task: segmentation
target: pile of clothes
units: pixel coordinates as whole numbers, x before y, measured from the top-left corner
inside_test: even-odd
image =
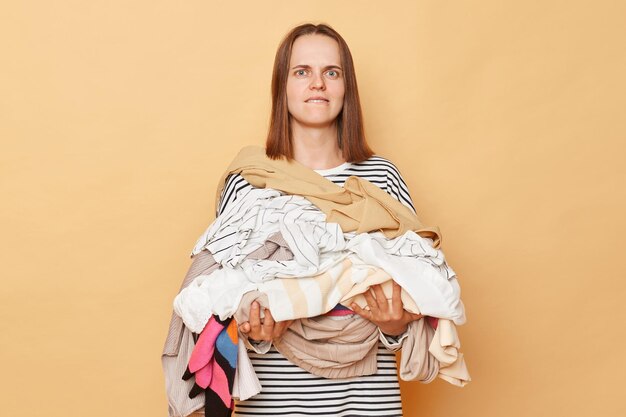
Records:
[[[405,310],[429,317],[411,323],[404,340],[399,373],[402,379],[427,383],[438,377],[461,387],[470,381],[455,326],[465,323],[465,313],[456,276],[439,248],[441,240],[438,228],[424,228],[412,211],[376,186],[361,178],[351,177],[340,187],[294,161],[270,160],[262,148],[248,147],[243,149],[224,174],[217,192],[218,197],[228,174],[239,173],[255,188],[244,190],[208,228],[192,250],[193,263],[174,302],[174,312],[162,357],[171,416],[185,416],[205,406],[205,415],[230,415],[235,398],[244,400],[255,396],[261,389],[247,354],[248,340],[237,333],[237,324],[248,320],[250,306],[253,301],[270,310],[276,321],[295,320],[282,338],[272,341],[275,348],[291,361],[311,373],[328,378],[343,378],[376,373],[376,348],[379,336],[378,327],[348,310],[352,303],[368,308],[363,294],[373,285],[381,285],[390,300],[393,280],[402,287],[401,297]],[[349,319],[337,320],[338,315]]]

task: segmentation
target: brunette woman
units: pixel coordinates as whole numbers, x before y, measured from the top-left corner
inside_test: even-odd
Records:
[[[327,25],[303,24],[291,30],[280,44],[275,59],[272,82],[272,112],[266,147],[267,157],[292,159],[341,186],[349,176],[359,176],[373,183],[414,211],[413,205],[406,184],[395,165],[387,159],[375,155],[366,142],[353,60],[346,42],[336,31]],[[249,400],[238,402],[235,409],[236,416],[402,416],[401,402],[394,351],[400,348],[409,323],[422,317],[404,311],[398,293],[389,303],[378,286],[366,294],[369,312],[354,305],[354,315],[342,316],[352,320],[357,314],[379,326],[380,336],[377,357],[378,366],[376,374],[346,379],[327,379],[313,375],[291,363],[271,346],[271,341],[284,333],[292,322],[274,322],[270,310],[266,310],[262,321],[258,304],[252,303],[249,322],[241,323],[239,329],[249,340],[254,350],[249,355],[262,386],[262,392]],[[217,210],[217,216],[236,200],[237,193],[251,186],[240,174],[233,174],[227,178]]]

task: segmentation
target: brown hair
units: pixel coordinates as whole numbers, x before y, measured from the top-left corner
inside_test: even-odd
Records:
[[[339,46],[341,62],[343,69],[345,88],[343,107],[337,117],[338,144],[344,159],[348,162],[360,162],[372,156],[373,152],[367,144],[365,139],[362,115],[353,60],[347,44],[340,34],[328,25],[307,23],[293,28],[283,39],[278,48],[275,58],[272,79],[272,106],[269,129],[266,144],[266,155],[274,160],[284,156],[289,160],[293,159],[293,153],[292,134],[290,126],[290,117],[287,104],[286,88],[293,43],[299,36],[314,34],[319,34],[327,36],[335,40]]]

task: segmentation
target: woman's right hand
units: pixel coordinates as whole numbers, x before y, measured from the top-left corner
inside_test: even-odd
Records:
[[[256,341],[271,341],[280,338],[291,324],[292,324],[293,320],[288,320],[280,322],[275,322],[269,309],[264,309],[264,317],[261,321],[260,314],[260,307],[259,302],[255,301],[251,304],[249,320],[248,322],[244,322],[239,326],[239,330],[251,340]]]

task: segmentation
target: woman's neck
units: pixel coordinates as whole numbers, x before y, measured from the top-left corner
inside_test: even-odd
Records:
[[[311,169],[329,169],[347,162],[343,159],[342,152],[338,145],[336,123],[326,128],[307,127],[294,123],[292,125],[292,136],[294,152],[294,159],[298,162]]]

